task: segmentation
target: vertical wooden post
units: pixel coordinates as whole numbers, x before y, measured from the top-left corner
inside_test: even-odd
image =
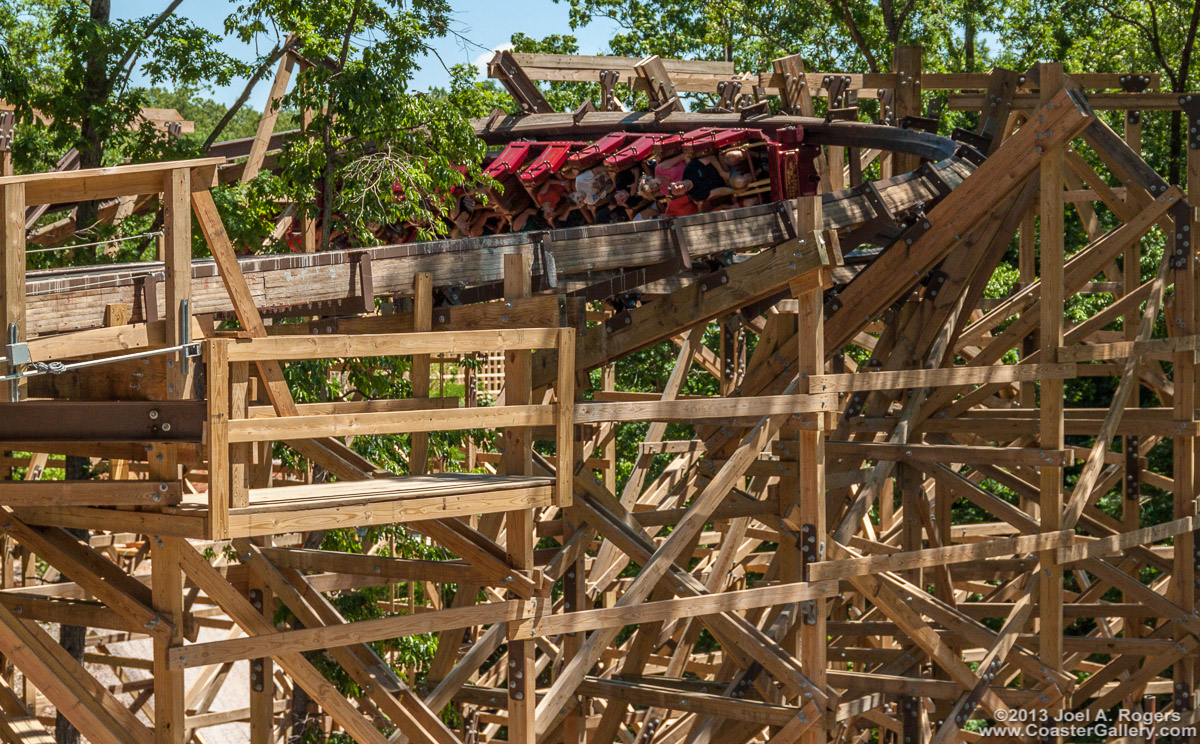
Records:
[[[274,695],[275,687],[273,662],[271,657],[249,660],[250,668],[250,703],[249,708],[250,744],[275,744],[274,711]],[[269,590],[256,571],[249,572],[250,601],[262,614],[268,623],[274,624],[274,603]],[[262,544],[269,545],[271,541],[270,537],[262,538]]]
[[[1022,218],[1019,230],[1018,261],[1019,279],[1020,286],[1023,288],[1033,283],[1037,277],[1037,250],[1036,227],[1037,210],[1035,205],[1031,205]],[[1019,383],[1019,398],[1021,406],[1027,408],[1036,408],[1036,383],[1032,382]],[[1023,341],[1022,357],[1032,354],[1035,349],[1035,338],[1032,334]]]
[[[563,576],[563,612],[576,612],[589,609],[586,576],[587,565],[583,555],[570,564]],[[563,744],[587,744],[587,714],[590,703],[586,697],[579,695],[573,703],[564,722],[563,733]],[[578,507],[574,505],[570,505],[563,510],[563,538],[564,543],[582,528],[585,520]],[[563,665],[567,665],[583,646],[585,633],[567,633],[562,642]],[[575,427],[571,426],[573,444],[572,461],[572,472],[567,476],[573,484],[574,469],[583,461],[583,442],[573,434]],[[572,334],[572,351],[570,364],[573,372],[574,362],[573,343],[574,339]],[[559,394],[560,403],[569,399],[566,394]],[[572,385],[571,399],[577,396]],[[560,348],[560,366],[563,352]],[[563,478],[561,469],[557,477]],[[591,477],[586,472],[584,477]]]
[[[26,305],[25,200],[25,188],[23,183],[14,183],[0,186],[0,268],[0,349],[10,341],[10,328],[15,324],[17,341],[24,341],[26,337],[25,309]],[[15,402],[24,394],[25,386],[23,382],[16,385],[6,383],[0,391],[3,399]],[[9,364],[0,364],[0,373],[7,374],[10,370]]]
[[[231,508],[249,506],[249,490],[252,459],[257,448],[257,443],[240,443],[229,446],[229,497],[228,502]],[[229,413],[225,425],[227,430],[228,420],[248,418],[249,401],[249,362],[238,362],[228,366],[229,394]]]
[[[165,176],[163,196],[164,214],[165,310],[167,344],[172,345],[181,344],[184,324],[190,321],[190,309],[185,312],[180,304],[186,301],[190,304],[192,288],[191,273],[191,195],[190,172],[189,168],[180,168],[171,171]],[[169,385],[182,381],[181,366],[177,363],[171,367],[175,372],[170,376]],[[182,387],[177,385],[174,391],[167,389],[176,399],[184,394]]]
[[[894,50],[894,70],[898,78],[894,98],[894,108],[897,123],[902,122],[906,116],[922,116],[921,82],[923,47],[919,45],[899,45]],[[899,174],[916,169],[920,163],[920,157],[908,154],[894,153],[892,157],[892,174]]]
[[[558,337],[558,365],[556,387],[557,400],[556,431],[556,485],[555,504],[563,509],[572,505],[573,499],[573,479],[578,460],[575,451],[574,419],[575,385],[575,332],[573,328],[561,328]]]
[[[813,415],[815,426],[800,430],[797,470],[801,532],[801,580],[808,580],[808,563],[825,560],[827,534],[825,506],[824,414]],[[805,376],[824,374],[825,366],[823,291],[828,278],[823,271],[822,284],[815,288],[808,286],[798,296],[798,372],[801,376],[801,389],[806,392]],[[805,675],[817,689],[826,689],[827,637],[826,628],[827,603],[824,598],[802,603],[798,655]],[[795,222],[800,240],[810,241],[819,237],[823,221],[820,197],[810,197],[799,202]],[[821,744],[828,739],[825,725],[811,726],[800,740],[801,744]]]
[[[432,306],[433,302],[432,287],[432,274],[425,272],[419,272],[414,275],[413,283],[414,301],[414,321],[413,330],[417,332],[432,331]],[[431,364],[429,355],[413,355],[410,373],[412,398],[428,398],[430,394],[430,372]],[[421,432],[411,434],[410,473],[415,475],[428,473],[429,434]]]
[[[509,741],[513,744],[536,744],[535,712],[537,703],[536,697],[535,642],[530,640],[508,642],[508,678],[509,716],[508,723]],[[532,511],[525,509],[505,513],[506,550],[509,563],[516,569],[527,572],[534,568],[534,536]],[[531,353],[526,350],[505,352],[504,405],[528,405],[532,398],[532,376]],[[504,430],[503,472],[510,475],[532,475],[531,433],[527,427],[515,427]],[[504,282],[505,300],[531,297],[531,255],[514,253],[504,255]]]
[[[154,642],[154,698],[155,744],[185,744],[188,738],[186,734],[185,686],[184,671],[168,669],[167,656],[171,648],[183,646],[184,604],[180,544],[176,539],[153,536],[151,553],[152,595],[154,609],[175,626],[168,640],[156,638]]]
[[[1194,335],[1200,325],[1195,294],[1197,288],[1195,250],[1191,245],[1191,238],[1200,226],[1196,209],[1180,205],[1173,213],[1175,227],[1167,242],[1166,250],[1173,250],[1177,260],[1174,272],[1174,322],[1170,324],[1171,335]],[[1174,437],[1173,476],[1175,488],[1174,511],[1176,519],[1196,515],[1196,439],[1190,435],[1178,435]],[[1190,611],[1196,607],[1196,537],[1194,532],[1185,532],[1175,538],[1172,587],[1176,604]],[[1173,401],[1175,421],[1195,420],[1197,376],[1194,353],[1178,352],[1173,359],[1175,394]],[[1195,708],[1196,661],[1194,655],[1188,653],[1176,663],[1173,672],[1175,712],[1185,716]],[[1189,192],[1200,196],[1200,187],[1190,188],[1200,183],[1200,138],[1192,133],[1200,123],[1200,116],[1188,116],[1187,181]],[[1181,632],[1178,637],[1181,642],[1186,634]]]
[[[609,491],[616,492],[616,423],[609,422],[600,425],[599,440],[603,443],[602,456],[606,463],[602,473],[602,482]],[[601,375],[602,389],[607,392],[615,392],[615,364],[609,364],[601,367]]]
[[[1045,154],[1040,167],[1040,243],[1041,264],[1040,347],[1042,363],[1054,363],[1063,340],[1064,272],[1064,205],[1063,182],[1064,152],[1061,146],[1053,148]],[[1039,655],[1042,663],[1052,670],[1061,671],[1063,662],[1063,573],[1053,550],[1040,553],[1040,614]],[[1059,379],[1041,380],[1040,446],[1049,449],[1062,449],[1064,445],[1063,402],[1063,382]],[[1043,532],[1060,530],[1063,513],[1063,468],[1047,465],[1040,469],[1040,523]],[[1045,106],[1062,88],[1062,63],[1041,64],[1040,78],[1041,100]]]
[[[210,539],[225,539],[228,535],[229,510],[231,504],[230,449],[228,429],[230,412],[230,365],[228,361],[228,339],[213,339],[206,342],[207,402],[207,452],[209,468],[208,511],[208,532]]]

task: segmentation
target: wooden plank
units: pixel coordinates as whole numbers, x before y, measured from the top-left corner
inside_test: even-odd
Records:
[[[313,700],[320,705],[357,741],[367,744],[385,744],[387,739],[343,697],[334,684],[330,682],[299,653],[285,653],[275,658],[293,680],[307,691]],[[181,561],[188,576],[198,586],[240,626],[253,636],[269,636],[277,632],[273,625],[190,545],[180,544]]]
[[[208,531],[210,539],[226,539],[229,533],[229,512],[232,505],[231,479],[230,402],[230,391],[229,340],[215,339],[207,342],[205,348],[207,379],[207,450],[209,471],[208,506]]]
[[[1144,356],[1168,354],[1176,352],[1200,350],[1200,335],[1187,335],[1163,339],[1135,340],[1061,347],[1057,353],[1061,362],[1083,362],[1116,359],[1124,359],[1134,355]]]
[[[109,199],[127,195],[153,194],[162,192],[164,176],[173,171],[183,169],[189,173],[190,189],[206,190],[216,185],[216,168],[226,162],[225,158],[199,158],[201,159],[173,161],[37,174],[0,177],[0,186],[21,183],[25,186],[27,206]]]
[[[821,580],[810,582],[799,582],[648,602],[628,607],[614,607],[558,614],[541,604],[532,613],[526,612],[509,624],[509,638],[526,639],[589,631],[597,629],[666,621],[728,612],[741,611],[834,596],[838,593],[837,582]]]
[[[229,422],[229,439],[232,443],[391,433],[460,430],[476,428],[501,428],[509,426],[546,426],[556,424],[557,404],[540,405],[511,405],[440,410],[392,411],[369,413],[296,416],[237,420]]]
[[[907,460],[926,463],[983,463],[1002,466],[1018,465],[1039,467],[1045,463],[1065,467],[1074,464],[1075,458],[1072,450],[1047,450],[1030,447],[997,447],[962,445],[912,444],[892,444],[879,442],[831,441],[826,444],[826,455],[859,457],[869,460]]]
[[[869,390],[899,390],[908,388],[931,387],[1056,379],[1068,379],[1076,377],[1076,366],[1070,363],[1024,364],[977,366],[957,366],[934,369],[871,371],[861,373],[828,375],[818,374],[809,379],[809,389],[813,392],[853,392]]]
[[[573,500],[573,482],[576,464],[575,439],[575,329],[566,328],[559,330],[559,341],[557,351],[559,358],[558,378],[556,382],[557,409],[556,414],[556,505],[562,508],[569,507]]]
[[[291,361],[310,359],[437,354],[458,355],[471,353],[555,348],[558,330],[542,328],[464,331],[451,334],[441,332],[385,334],[334,335],[237,339],[232,342],[229,359],[233,362],[268,360]]]
[[[11,506],[33,507],[45,505],[100,506],[147,506],[176,504],[180,502],[183,491],[181,482],[156,482],[144,480],[107,480],[103,481],[68,482],[64,481],[43,481],[20,483],[0,483],[0,502]]]
[[[255,178],[258,174],[265,156],[281,110],[281,100],[288,86],[295,63],[295,59],[291,51],[285,51],[280,60],[264,107],[240,179],[241,183],[247,183]],[[290,36],[285,44],[289,44],[293,40]]]
[[[173,669],[169,663],[169,654],[183,647],[183,631],[185,616],[182,570],[178,555],[179,543],[173,540],[154,541],[151,552],[152,587],[153,607],[173,624],[172,633],[155,638],[153,646],[154,700],[154,728],[156,744],[186,744],[188,737],[186,731],[185,679],[182,670]]]
[[[420,272],[414,276],[413,288],[414,306],[413,316],[415,333],[432,331],[433,295],[432,273]],[[411,361],[410,374],[412,398],[425,398],[429,396],[430,386],[430,356],[426,354],[414,354]],[[428,471],[429,445],[429,437],[427,432],[412,432],[411,437],[409,463],[409,472],[413,474],[422,474]]]
[[[150,744],[153,740],[152,732],[102,686],[52,638],[36,624],[25,623],[5,607],[0,606],[0,649],[56,708],[90,741],[99,744]]]
[[[1058,550],[1059,563],[1070,563],[1082,561],[1090,558],[1122,553],[1131,547],[1155,542],[1193,530],[1194,517],[1185,517],[1169,522],[1092,540],[1086,540]]]
[[[429,633],[438,630],[459,629],[519,619],[527,610],[523,603],[511,600],[485,603],[468,607],[394,616],[321,627],[312,627],[195,644],[171,649],[168,659],[168,669],[179,670],[265,656],[278,657],[282,655],[372,642],[391,638]]]
[[[798,394],[757,396],[736,398],[713,398],[615,403],[580,403],[575,406],[575,422],[580,423],[647,421],[687,421],[711,419],[756,418],[769,415],[809,413],[834,410],[836,406],[836,394],[813,395]]]
[[[865,576],[884,571],[899,571],[974,561],[991,557],[1007,556],[1052,549],[1067,549],[1074,541],[1074,532],[1069,529],[1056,532],[918,550],[823,562],[812,567],[810,575],[814,581],[849,578],[859,576]]]
[[[267,510],[253,506],[243,509],[232,509],[230,515],[230,536],[245,537],[395,523],[424,524],[426,520],[457,518],[480,514],[540,508],[551,505],[554,499],[554,487],[550,485],[499,491],[411,498],[344,505],[299,505]],[[457,553],[453,546],[447,546]]]
[[[632,57],[513,53],[514,57],[532,80],[578,82],[596,82],[601,72],[610,70],[618,72],[627,84],[632,82],[639,59]],[[691,60],[661,59],[662,66],[670,76],[678,91],[715,93],[717,84],[734,78],[736,74],[733,63]]]
[[[264,548],[261,552],[275,566],[310,572],[328,572],[375,576],[396,581],[429,581],[437,583],[472,584],[487,584],[489,579],[465,561],[426,560],[382,557],[373,555],[361,555],[325,550],[314,550],[290,548]]]

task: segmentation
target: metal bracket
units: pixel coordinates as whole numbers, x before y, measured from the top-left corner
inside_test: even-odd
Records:
[[[985,158],[983,154],[989,151],[991,145],[992,139],[960,128],[956,128],[952,131],[951,140],[962,143],[977,151],[973,156],[968,153],[962,153],[960,148],[956,155],[963,157],[974,162],[978,165],[982,163]]]
[[[895,95],[894,90],[889,88],[882,88],[877,90],[877,96],[879,109],[879,113],[877,123],[884,125],[891,125],[895,123],[894,99]]]
[[[604,70],[599,73],[599,81],[601,89],[601,99],[600,110],[605,111],[617,111],[621,110],[617,103],[615,96],[615,85],[619,80],[620,76],[619,72],[612,70]]]
[[[901,129],[923,131],[936,135],[939,125],[939,120],[935,118],[912,116],[906,116],[901,121],[899,125]]]
[[[928,277],[925,283],[926,287],[926,294],[930,299],[935,298],[948,277],[944,271],[938,270],[929,271]]]
[[[1129,435],[1124,437],[1125,470],[1124,489],[1124,496],[1127,501],[1137,502],[1140,496],[1140,473],[1139,440],[1138,435]]]
[[[29,356],[28,347],[19,341],[20,328],[18,324],[14,322],[9,324],[8,331],[8,343],[6,347],[6,356],[9,361],[10,375],[11,379],[10,384],[9,398],[10,402],[18,402],[20,398],[20,391],[17,377],[11,377],[11,370],[15,370],[18,365],[17,359],[19,355],[27,360]],[[23,363],[28,364],[28,360]]]
[[[701,293],[729,284],[729,277],[726,270],[723,269],[704,276],[697,282]]]
[[[616,314],[605,320],[605,325],[606,331],[610,334],[628,327],[632,324],[632,318],[629,311],[627,310]]]
[[[719,95],[719,100],[717,104],[717,109],[722,112],[731,112],[735,110],[737,100],[740,94],[742,86],[741,82],[737,80],[731,80],[718,83],[717,88]]]
[[[824,303],[823,312],[824,318],[827,319],[843,307],[836,292],[830,289],[828,300]]]
[[[13,140],[13,131],[15,123],[15,112],[11,111],[0,112],[0,152],[10,152]]]

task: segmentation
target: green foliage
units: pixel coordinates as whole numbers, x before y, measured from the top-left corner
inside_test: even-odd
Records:
[[[311,205],[311,216],[323,215],[322,247],[330,245],[332,215],[337,213],[350,244],[374,244],[372,230],[383,224],[406,221],[425,225],[425,238],[445,231],[437,216],[449,203],[449,193],[454,187],[480,178],[483,147],[451,96],[414,93],[407,87],[430,38],[446,34],[449,6],[439,0],[404,3],[397,0],[346,0],[317,4],[301,0],[254,0],[241,4],[226,22],[226,29],[248,42],[267,32],[268,27],[287,28],[298,37],[297,50],[307,59],[321,61],[301,70],[291,91],[282,99],[282,106],[312,113],[312,120],[289,145],[280,160],[283,190],[298,203]],[[457,89],[463,82],[460,74],[451,82]]]

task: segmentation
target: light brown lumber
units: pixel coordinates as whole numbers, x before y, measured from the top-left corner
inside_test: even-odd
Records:
[[[295,58],[289,48],[293,39],[290,35],[284,46],[284,52],[280,60],[262,113],[260,117],[248,156],[239,179],[241,183],[247,183],[255,178],[258,174],[264,159],[282,107],[281,100],[288,86],[295,64]]]
[[[580,403],[575,406],[576,423],[647,421],[686,421],[712,419],[727,419],[736,417],[757,418],[764,416],[832,411],[836,408],[836,395],[831,393],[815,395],[795,394],[723,398],[692,399],[646,402],[606,403]]]
[[[453,409],[297,416],[235,420],[229,423],[229,441],[232,443],[394,433],[403,431],[422,432],[484,428],[502,428],[512,426],[547,426],[556,424],[557,404],[542,405],[512,405]]]
[[[433,294],[433,285],[432,274],[425,272],[419,272],[414,275],[413,284],[414,312],[413,310],[414,332],[428,332],[432,330]],[[428,398],[430,389],[430,354],[414,354],[411,361],[410,374],[411,394],[413,398]],[[428,472],[429,448],[429,433],[417,431],[411,434],[409,461],[409,472],[418,475]]]
[[[15,324],[17,331],[16,341],[21,342],[27,339],[26,318],[26,244],[25,223],[26,198],[24,183],[16,182],[0,185],[0,343],[8,345],[10,328]],[[11,383],[1,383],[0,400],[11,401],[19,400],[27,384],[23,381],[17,385],[18,395],[16,399],[11,398]],[[0,365],[0,371],[6,374],[12,371],[10,365],[6,362]]]
[[[1074,455],[1071,450],[1051,451],[1030,447],[993,447],[973,445],[947,445],[916,443],[900,444],[879,442],[831,441],[826,444],[826,454],[834,456],[853,456],[871,460],[905,460],[916,462],[937,464],[944,463],[984,463],[1001,466],[1040,466],[1046,464],[1068,466],[1074,463]]]
[[[968,562],[986,558],[1015,555],[1070,546],[1074,541],[1074,532],[1069,530],[981,542],[862,557],[864,558],[834,560],[816,564],[809,570],[813,580],[846,579],[853,577],[870,575],[884,571],[899,571]]]
[[[1067,362],[1079,362],[1123,359],[1133,355],[1146,356],[1184,351],[1195,351],[1200,349],[1200,335],[1192,335],[1160,339],[1092,344],[1062,347],[1058,351],[1059,360]]]
[[[90,741],[99,744],[150,744],[154,741],[152,732],[118,700],[102,686],[50,636],[37,625],[22,621],[6,608],[0,605],[0,649],[56,708]]]
[[[178,503],[183,495],[181,482],[159,482],[143,480],[115,480],[72,482],[44,481],[17,483],[0,483],[0,502],[12,506],[33,507],[52,504],[84,506],[141,506],[168,505]]]
[[[229,515],[233,499],[231,464],[232,458],[230,435],[231,398],[230,375],[231,369],[228,361],[229,341],[224,339],[209,340],[205,347],[207,399],[206,404],[206,428],[209,475],[207,528],[209,539],[223,539],[229,536]]]
[[[334,684],[330,682],[299,653],[280,654],[276,659],[288,674],[351,735],[364,744],[386,744],[386,740],[368,720],[343,697]],[[194,582],[240,626],[251,635],[269,635],[277,632],[273,625],[196,551],[185,543],[180,549],[184,569],[190,579]]]
[[[537,605],[512,600],[474,605],[468,607],[401,615],[320,627],[313,627],[195,644],[171,649],[168,659],[169,669],[183,669],[267,656],[277,657],[281,655],[371,642],[403,636],[418,635],[440,630],[465,628],[519,619]]]
[[[225,163],[225,158],[208,158],[129,165],[71,171],[0,177],[0,187],[18,183],[25,184],[25,206],[108,199],[128,195],[154,194],[163,192],[163,177],[169,172],[182,169],[190,173],[190,188],[194,190],[206,190],[216,185],[216,167]]]
[[[579,688],[581,693],[604,699],[619,700],[637,705],[651,705],[662,708],[768,725],[783,726],[793,719],[797,712],[795,708],[758,701],[737,699],[719,695],[687,691],[644,683],[602,679],[588,676],[582,681]]]
[[[153,644],[154,714],[154,734],[156,744],[186,744],[188,737],[186,730],[185,680],[182,670],[172,669],[168,662],[169,654],[183,646],[183,629],[185,618],[182,569],[179,554],[180,541],[152,539],[151,558],[153,607],[172,623],[172,632],[168,635],[156,637]]]
[[[1185,517],[1173,521],[1102,538],[1080,542],[1058,549],[1059,563],[1071,563],[1102,556],[1119,554],[1131,547],[1155,542],[1193,530],[1194,517]]]
[[[815,375],[809,379],[809,391],[815,393],[836,392],[840,393],[873,390],[900,390],[908,388],[952,386],[956,385],[1032,381],[1051,379],[1068,379],[1076,376],[1076,366],[1072,364],[1022,364],[1018,365],[958,366],[926,370],[900,370],[831,375]]]
[[[536,645],[532,640],[508,642],[505,676],[507,680],[509,737],[515,742],[528,742],[535,744],[538,737],[537,674],[535,663]],[[533,526],[533,513],[528,510],[514,510],[504,513],[505,553],[508,564],[517,572],[527,574],[535,568],[534,553],[536,538]],[[506,348],[504,356],[504,401],[506,405],[527,405],[533,401],[532,356],[529,350]],[[503,431],[504,452],[501,465],[503,472],[509,475],[527,476],[533,473],[532,433],[528,427],[515,422]],[[528,298],[532,292],[532,257],[524,253],[509,253],[504,256],[504,297],[510,299]],[[569,487],[572,479],[573,466],[557,474],[560,483]],[[560,399],[559,406],[574,405],[573,393],[571,399]],[[573,457],[573,432],[571,446],[565,455]],[[542,711],[543,724],[547,723],[549,716]],[[558,369],[560,382],[563,366],[560,362]],[[573,378],[574,365],[570,365],[570,374]]]
[[[432,354],[458,355],[481,352],[551,349],[557,345],[558,328],[526,329],[507,329],[463,331],[450,334],[443,332],[425,332],[346,335],[331,335],[237,339],[231,344],[230,362],[271,360],[278,361],[293,361],[313,359]]]
[[[123,573],[119,567],[82,545],[61,529],[31,527],[19,519],[13,510],[6,506],[0,506],[0,526],[27,549],[46,561],[98,599],[129,620],[144,627],[149,635],[163,639],[172,633],[173,627],[170,619],[158,613],[142,600],[149,598],[149,592]],[[131,583],[139,588],[141,598],[127,593]]]
[[[540,602],[534,613],[526,612],[509,624],[509,638],[520,639],[541,637],[637,624],[669,621],[720,613],[746,610],[834,596],[838,594],[836,582],[823,580],[775,585],[649,602],[627,607],[616,607],[557,614]]]
[[[275,548],[263,547],[262,552],[271,563],[279,567],[311,572],[325,572],[375,576],[398,581],[431,581],[437,583],[484,584],[488,581],[481,572],[465,561],[408,559],[355,554],[326,550],[315,550],[295,548]]]

